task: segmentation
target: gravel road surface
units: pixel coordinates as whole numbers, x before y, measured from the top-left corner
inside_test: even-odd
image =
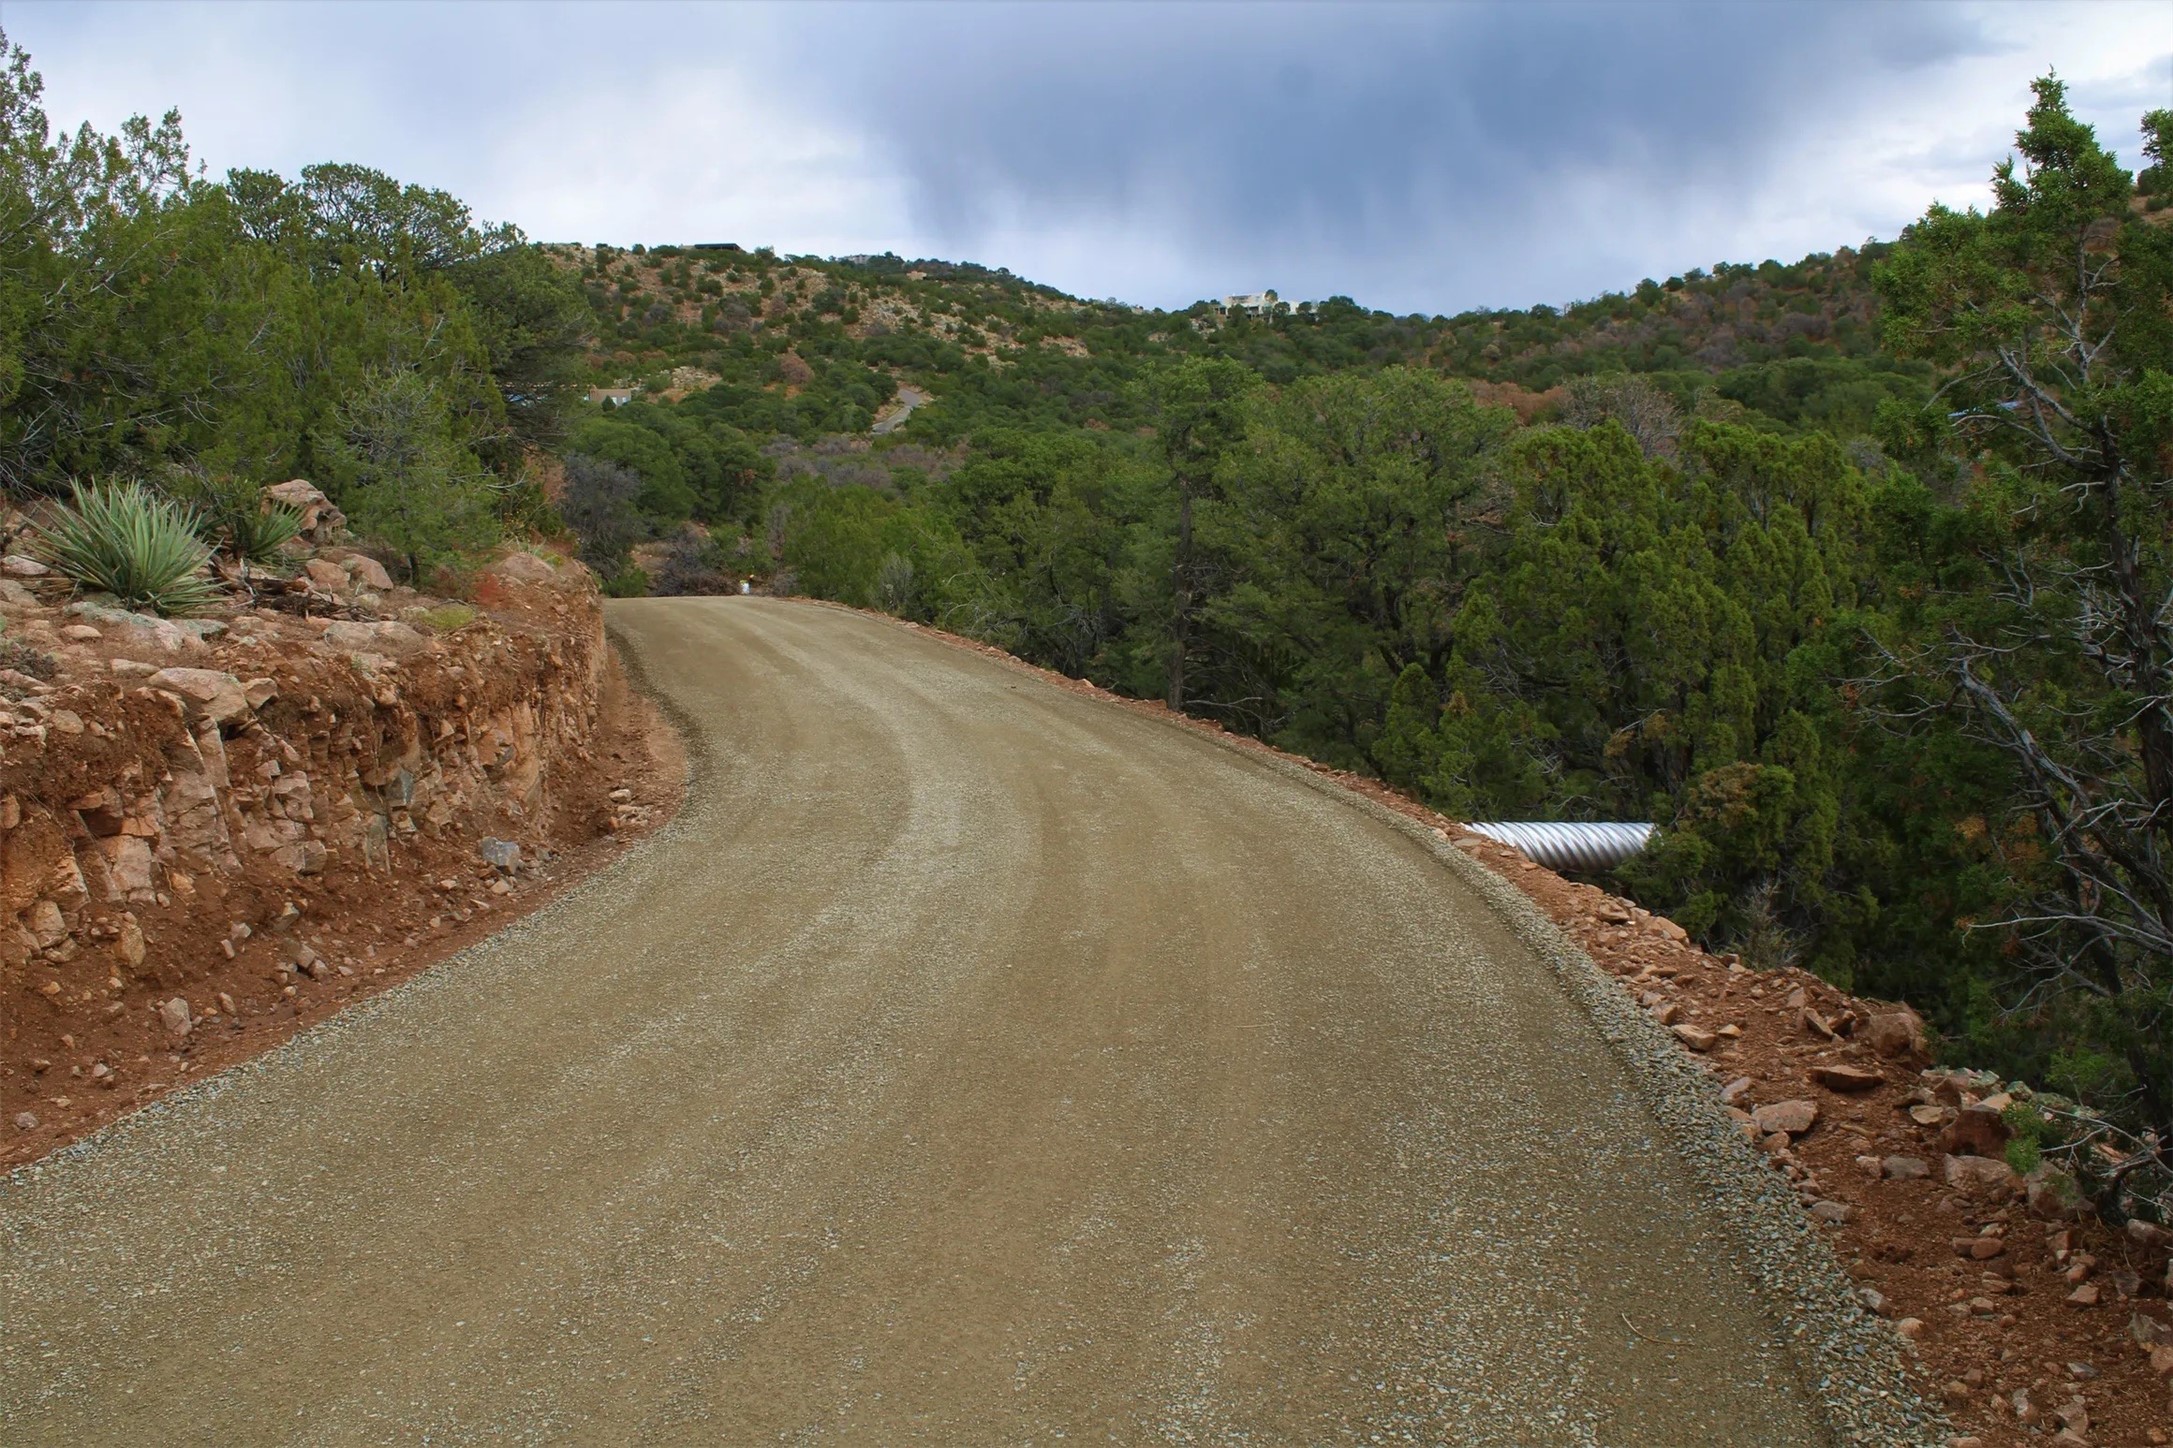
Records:
[[[1687,1169],[1586,1014],[1492,908],[1416,840],[1249,757],[876,619],[806,604],[711,598],[614,604],[612,627],[690,735],[696,779],[678,820],[581,889],[412,983],[0,1183],[0,1442],[57,1443],[1426,1443],[1795,1444],[1827,1441],[1800,1368]]]

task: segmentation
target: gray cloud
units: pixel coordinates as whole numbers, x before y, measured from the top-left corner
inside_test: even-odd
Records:
[[[916,181],[928,218],[941,228],[971,227],[1000,195],[1073,211],[1128,205],[1142,191],[1179,179],[1188,219],[1207,230],[1358,227],[1410,218],[1446,200],[1494,198],[1566,171],[1666,169],[1670,183],[1729,173],[1755,160],[1780,130],[1882,77],[1950,60],[1983,44],[1971,17],[1952,8],[1824,5],[1286,6],[1261,7],[1031,6],[1010,10],[891,7],[859,14],[853,56],[839,57],[831,26],[811,27],[801,50],[812,84],[887,140]]]
[[[1840,3],[1077,5],[49,5],[10,0],[3,18],[55,78],[55,96],[104,124],[177,101],[212,168],[353,158],[450,190],[541,235],[624,241],[727,237],[797,250],[884,249],[984,260],[1080,292],[1164,304],[1271,284],[1290,296],[1348,295],[1399,311],[1565,300],[1722,259],[1789,257],[1895,231],[1933,197],[1970,202],[2020,114],[2024,84],[2050,62],[2091,72],[2076,98],[2105,104],[2172,87],[2135,59],[2173,48],[2167,12],[2146,7]]]
[[[1986,43],[1968,12],[1932,6],[1688,5],[1146,7],[1091,5],[952,10],[904,7],[855,13],[851,49],[841,55],[829,23],[788,38],[818,93],[886,147],[910,182],[916,222],[943,242],[965,245],[1021,216],[1045,226],[1119,218],[1180,248],[1323,275],[1309,260],[1332,253],[1356,288],[1369,279],[1406,295],[1428,274],[1441,294],[1456,252],[1530,252],[1529,231],[1569,222],[1564,193],[1616,195],[1630,213],[1657,196],[1754,182],[1777,144],[1831,109],[1896,78],[1981,50]]]

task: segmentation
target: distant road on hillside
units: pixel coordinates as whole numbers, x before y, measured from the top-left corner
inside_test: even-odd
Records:
[[[901,385],[894,400],[878,415],[871,428],[872,435],[881,436],[894,432],[908,421],[915,410],[933,401],[933,396],[911,385]]]
[[[1419,840],[1250,756],[875,618],[809,604],[739,597],[614,603],[612,627],[689,730],[696,775],[681,816],[598,877],[502,935],[280,1049],[0,1184],[0,1439],[10,1443],[1023,1443],[1027,1442],[1805,1444],[1827,1442],[1801,1370],[1708,1203],[1591,1022],[1505,921]]]

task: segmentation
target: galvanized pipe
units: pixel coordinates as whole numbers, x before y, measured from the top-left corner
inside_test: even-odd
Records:
[[[1517,850],[1539,864],[1550,869],[1595,874],[1610,870],[1640,852],[1646,845],[1655,827],[1649,823],[1486,822],[1467,825],[1473,832]]]

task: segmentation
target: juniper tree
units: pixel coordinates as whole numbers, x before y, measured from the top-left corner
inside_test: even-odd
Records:
[[[1928,718],[1952,717],[2012,769],[2017,828],[1999,834],[2012,883],[2004,913],[1974,923],[1999,934],[2025,968],[2004,1003],[2060,1037],[2059,1069],[2070,1086],[2122,1104],[2139,1133],[2123,1169],[2173,1166],[2173,794],[2173,229],[2139,211],[2133,178],[2068,109],[2063,82],[2042,78],[2012,157],[1997,166],[1989,212],[1932,207],[1875,274],[1890,347],[1944,367],[1951,377],[1927,413],[1888,422],[1914,440],[1957,513],[1938,585],[1883,644],[1899,709]],[[2173,110],[2146,116],[2147,154],[2162,167],[2173,150]]]

